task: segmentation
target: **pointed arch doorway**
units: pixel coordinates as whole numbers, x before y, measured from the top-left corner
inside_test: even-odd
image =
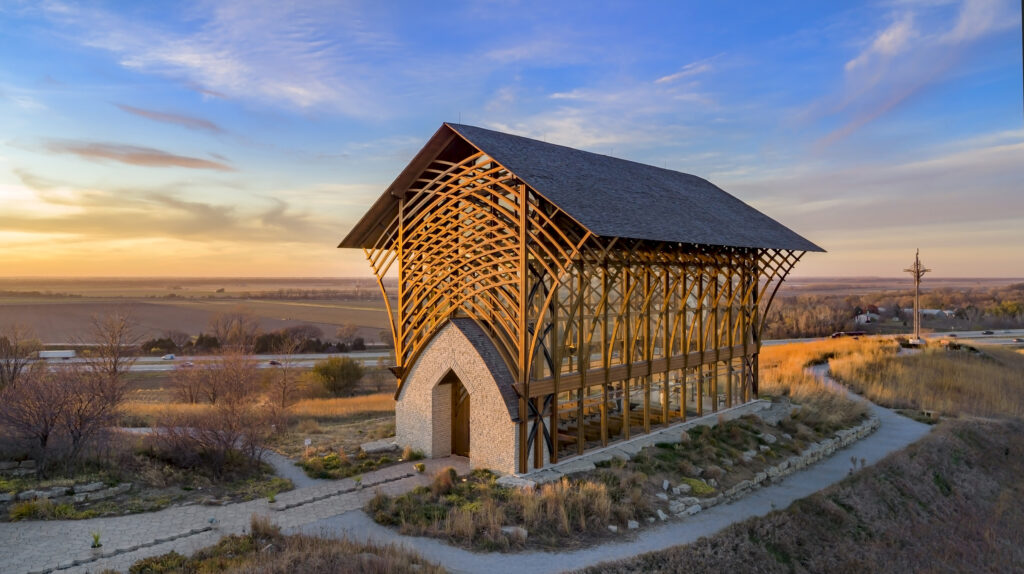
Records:
[[[451,388],[451,402],[452,408],[451,425],[451,454],[468,457],[470,456],[470,394],[457,376],[453,372],[449,372],[442,383],[449,383]]]

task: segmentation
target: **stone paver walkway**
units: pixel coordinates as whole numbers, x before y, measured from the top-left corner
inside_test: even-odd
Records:
[[[461,473],[469,472],[468,460],[457,457],[425,461],[427,472],[417,474],[408,462],[363,475],[362,488],[353,480],[323,481],[278,495],[274,505],[263,499],[223,506],[191,506],[170,508],[154,513],[79,521],[44,521],[0,524],[0,572],[9,573],[58,571],[71,573],[96,572],[109,568],[124,571],[135,561],[174,550],[185,555],[213,544],[223,535],[246,532],[252,514],[266,515],[288,532],[297,531],[404,545],[456,572],[504,572],[511,560],[519,572],[560,572],[695,541],[734,523],[781,508],[841,480],[849,474],[851,456],[873,463],[921,438],[931,428],[873,404],[871,409],[881,422],[879,430],[830,458],[787,477],[782,482],[755,491],[737,502],[715,506],[687,519],[643,529],[630,540],[570,552],[480,553],[468,552],[433,539],[404,536],[376,524],[360,510],[377,489],[392,496],[429,482],[438,469],[453,465]],[[97,553],[89,549],[92,531],[100,531],[103,548]],[[814,370],[829,384],[826,367]]]
[[[459,456],[445,459],[424,460],[425,473],[416,472],[412,463],[403,463],[362,475],[361,486],[353,479],[319,481],[314,485],[279,494],[273,504],[264,499],[220,506],[178,506],[151,513],[76,521],[41,521],[0,523],[0,572],[5,574],[54,571],[72,573],[98,572],[108,568],[124,571],[135,561],[174,550],[186,555],[217,542],[222,535],[246,532],[253,514],[266,515],[283,528],[291,529],[361,508],[378,490],[395,496],[420,485],[429,484],[433,475],[445,466],[454,466],[461,475],[469,471],[468,460]],[[102,546],[98,551],[90,549],[92,532],[100,532]]]

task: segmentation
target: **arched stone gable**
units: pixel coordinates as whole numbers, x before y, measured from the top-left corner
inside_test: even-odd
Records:
[[[484,332],[472,319],[457,318],[451,320],[435,334],[409,373],[396,405],[396,438],[398,443],[423,451],[426,456],[434,458],[451,455],[451,430],[452,406],[449,386],[440,384],[449,372],[455,373],[471,397],[470,422],[470,464],[474,467],[482,467],[505,473],[515,472],[517,403],[514,390],[512,376],[497,350]]]

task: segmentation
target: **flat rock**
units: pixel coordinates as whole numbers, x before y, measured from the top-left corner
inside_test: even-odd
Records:
[[[667,494],[663,492],[658,492],[660,493],[656,493],[656,497],[660,500],[664,501],[668,501],[669,499],[668,495]]]
[[[618,526],[609,524],[611,525],[609,525],[607,526],[608,530],[613,533],[617,533],[618,531]]]
[[[627,523],[627,528],[631,530],[634,530],[639,528],[639,522],[634,520],[629,520]]]
[[[102,482],[94,482],[81,485],[75,485],[74,490],[77,494],[94,492],[103,489],[106,485]]]
[[[398,450],[400,448],[396,441],[395,436],[368,442],[361,445],[362,451],[368,454],[376,454]]]
[[[776,443],[778,439],[772,434],[768,433],[764,433],[761,437],[766,443],[770,444],[774,444]]]
[[[537,484],[535,481],[513,475],[505,475],[496,480],[497,485],[508,488],[535,488]]]
[[[656,511],[659,519],[664,522],[668,517],[661,509],[657,509]]]
[[[700,512],[702,509],[701,505],[696,504],[687,508],[684,512],[685,515],[693,515]]]

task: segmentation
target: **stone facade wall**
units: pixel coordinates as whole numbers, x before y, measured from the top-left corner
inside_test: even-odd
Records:
[[[460,379],[470,396],[470,466],[488,468],[501,473],[515,472],[517,430],[491,369],[465,334],[452,324],[447,324],[429,343],[406,377],[396,405],[396,439],[399,445],[420,449],[427,457],[436,458],[451,455],[451,393],[448,385],[438,385],[450,370]]]

